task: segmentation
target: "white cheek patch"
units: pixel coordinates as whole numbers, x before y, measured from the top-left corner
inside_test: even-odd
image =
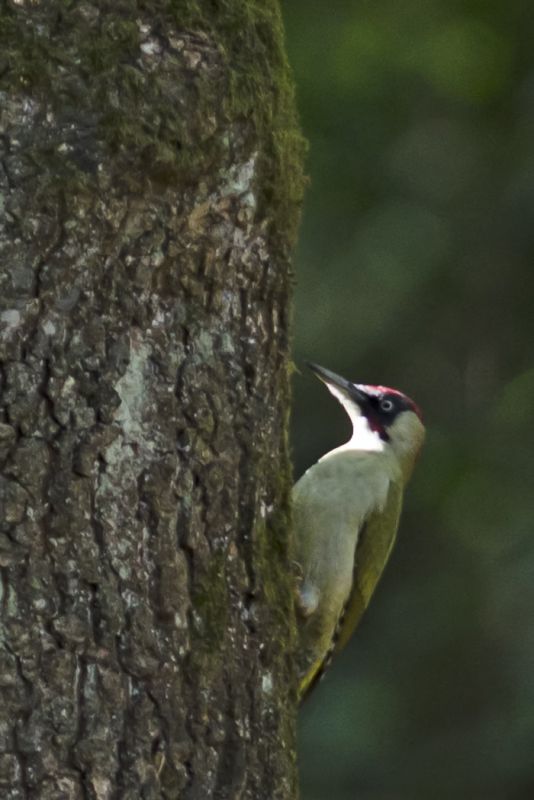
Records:
[[[353,433],[351,438],[345,447],[356,449],[381,452],[385,449],[385,443],[377,431],[371,429],[368,422],[367,418],[361,415],[354,418],[351,415],[351,420],[353,427]]]
[[[368,420],[362,413],[358,404],[336,387],[326,384],[329,391],[341,404],[349,417],[353,428],[351,439],[341,448],[345,449],[354,449],[379,452],[384,450],[385,445],[378,432],[371,429]]]

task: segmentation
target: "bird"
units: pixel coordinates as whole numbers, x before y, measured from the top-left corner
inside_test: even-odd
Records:
[[[405,487],[411,475],[425,438],[425,430],[420,409],[409,397],[397,390],[385,386],[354,383],[314,363],[307,363],[309,367],[341,404],[352,423],[352,434],[350,440],[324,455],[301,476],[292,489],[294,559],[296,563],[297,666],[299,700],[304,700],[322,677],[334,656],[344,648],[359,623],[385,567],[396,538]]]

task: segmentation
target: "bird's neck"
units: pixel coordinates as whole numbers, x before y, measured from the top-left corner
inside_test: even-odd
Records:
[[[353,432],[350,440],[344,445],[347,449],[380,452],[384,452],[385,448],[385,443],[378,433],[370,428],[367,419],[363,416],[353,416],[351,420],[353,427]]]

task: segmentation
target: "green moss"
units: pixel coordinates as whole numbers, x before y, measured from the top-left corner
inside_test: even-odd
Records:
[[[260,173],[258,182],[261,189],[258,211],[272,218],[272,232],[278,235],[280,243],[295,238],[304,186],[303,167],[305,144],[298,125],[293,82],[285,52],[283,27],[278,0],[241,0],[225,7],[225,14],[221,17],[219,30],[231,66],[229,95],[227,103],[229,116],[253,120],[255,132],[262,143],[259,162]]]
[[[42,11],[23,12],[11,9],[0,11],[0,57],[3,88],[40,97],[63,119],[72,113],[73,118],[96,127],[96,137],[124,162],[123,179],[137,185],[147,180],[165,185],[187,185],[232,159],[232,135],[245,138],[244,146],[257,151],[257,213],[268,220],[268,228],[285,254],[295,237],[304,183],[302,168],[304,144],[296,119],[293,84],[284,50],[284,39],[278,0],[187,0],[134,2],[127,0],[112,5],[102,13],[97,24],[90,14],[82,14],[78,4],[57,0]],[[207,51],[213,48],[211,69],[188,76],[185,90],[194,96],[185,116],[182,104],[173,101],[172,75],[157,68],[144,70],[139,66],[141,34],[137,20],[141,16],[153,31],[205,37]],[[55,175],[88,171],[87,167],[65,157],[53,166]],[[35,145],[39,158],[54,158],[41,141]],[[177,75],[182,65],[176,55]]]
[[[195,584],[191,592],[191,599],[195,612],[195,623],[191,628],[191,632],[195,641],[193,649],[199,649],[203,652],[216,653],[218,649],[225,640],[228,618],[229,604],[223,600],[227,592],[226,572],[225,568],[226,556],[212,554],[207,564],[208,568],[204,575],[196,577]]]

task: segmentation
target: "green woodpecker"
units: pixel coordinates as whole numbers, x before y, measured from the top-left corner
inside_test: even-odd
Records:
[[[386,387],[355,384],[317,365],[308,365],[341,404],[351,420],[353,432],[348,442],[326,454],[301,477],[293,489],[293,512],[298,575],[297,606],[299,634],[298,654],[299,688],[301,699],[305,697],[323,674],[333,656],[345,646],[366,608],[387,561],[396,537],[404,488],[410,477],[425,435],[420,411],[413,401],[400,392]]]

